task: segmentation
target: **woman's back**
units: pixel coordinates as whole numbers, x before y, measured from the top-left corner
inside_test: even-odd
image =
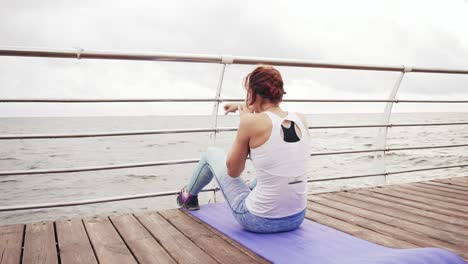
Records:
[[[199,210],[197,194],[215,177],[237,221],[246,229],[253,232],[266,233],[282,232],[296,229],[304,219],[306,211],[306,171],[309,154],[309,136],[306,118],[299,114],[285,112],[279,106],[285,93],[283,86],[283,81],[279,71],[270,66],[259,66],[244,78],[244,86],[247,92],[246,101],[242,104],[229,103],[224,106],[226,113],[239,111],[240,121],[236,136],[229,152],[226,156],[222,149],[211,147],[204,153],[195,169],[188,185],[182,189],[177,198],[178,204],[190,210]],[[253,191],[241,177],[249,154],[257,172],[257,185]]]
[[[265,111],[270,126],[266,129],[261,119],[258,129],[261,133],[253,138],[254,144],[251,144],[250,155],[253,163],[256,169],[257,177],[257,184],[255,188],[249,195],[246,200],[246,206],[253,214],[264,217],[275,218],[289,216],[304,210],[306,203],[306,179],[307,163],[309,155],[309,134],[302,119],[295,113],[287,113],[287,116],[283,117],[269,111]]]

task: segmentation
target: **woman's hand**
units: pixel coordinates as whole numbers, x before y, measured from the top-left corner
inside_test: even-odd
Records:
[[[226,103],[228,104],[224,105],[225,115],[226,115],[231,112],[234,113],[238,110],[238,104],[236,103]]]
[[[234,113],[238,111],[239,111],[240,116],[241,115],[245,113],[251,113],[255,112],[251,109],[252,108],[246,107],[245,103],[226,103],[228,104],[224,105],[225,115],[229,113]]]

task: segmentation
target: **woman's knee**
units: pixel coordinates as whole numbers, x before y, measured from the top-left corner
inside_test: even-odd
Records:
[[[224,150],[221,148],[213,146],[211,146],[207,148],[206,152],[207,154],[211,154],[216,153],[216,154],[220,153],[224,153]]]
[[[207,160],[210,157],[217,154],[221,150],[223,150],[217,147],[209,147],[202,153],[201,157],[203,160]]]
[[[225,160],[225,156],[226,156],[225,152],[222,148],[216,147],[208,147],[204,154],[205,161],[206,160]]]

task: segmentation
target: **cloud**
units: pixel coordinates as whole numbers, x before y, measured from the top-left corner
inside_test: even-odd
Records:
[[[90,49],[218,54],[315,60],[319,61],[457,68],[468,68],[468,27],[467,4],[462,1],[277,1],[251,1],[243,3],[236,1],[100,1],[9,1],[2,2],[0,9],[0,46],[63,48],[79,47]],[[0,96],[5,98],[24,97],[82,98],[115,97],[213,97],[217,85],[220,65],[149,62],[103,61],[34,58],[14,58],[0,57]],[[282,72],[290,98],[310,97],[319,98],[387,98],[398,74],[390,73],[278,67]],[[137,115],[160,114],[210,114],[211,104],[152,104],[98,104],[90,105],[0,104],[0,116],[35,115]],[[468,98],[468,77],[457,75],[411,74],[403,81],[400,96],[406,96],[453,99]],[[232,97],[244,96],[240,81],[254,66],[229,65],[224,79],[223,96]],[[312,106],[298,103],[298,111],[311,112],[340,112],[349,106]],[[379,111],[384,105],[352,105],[356,112]],[[430,111],[433,107],[417,106],[417,110]],[[447,106],[446,111],[464,108]]]

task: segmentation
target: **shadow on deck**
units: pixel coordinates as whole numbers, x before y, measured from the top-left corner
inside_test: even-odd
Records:
[[[110,263],[114,264],[121,263],[269,263],[267,261],[198,220],[178,209],[111,216],[104,216],[49,222],[0,226],[0,263]],[[309,195],[307,218],[369,241],[392,248],[436,247],[448,249],[468,260],[468,177],[462,177],[424,182]]]

